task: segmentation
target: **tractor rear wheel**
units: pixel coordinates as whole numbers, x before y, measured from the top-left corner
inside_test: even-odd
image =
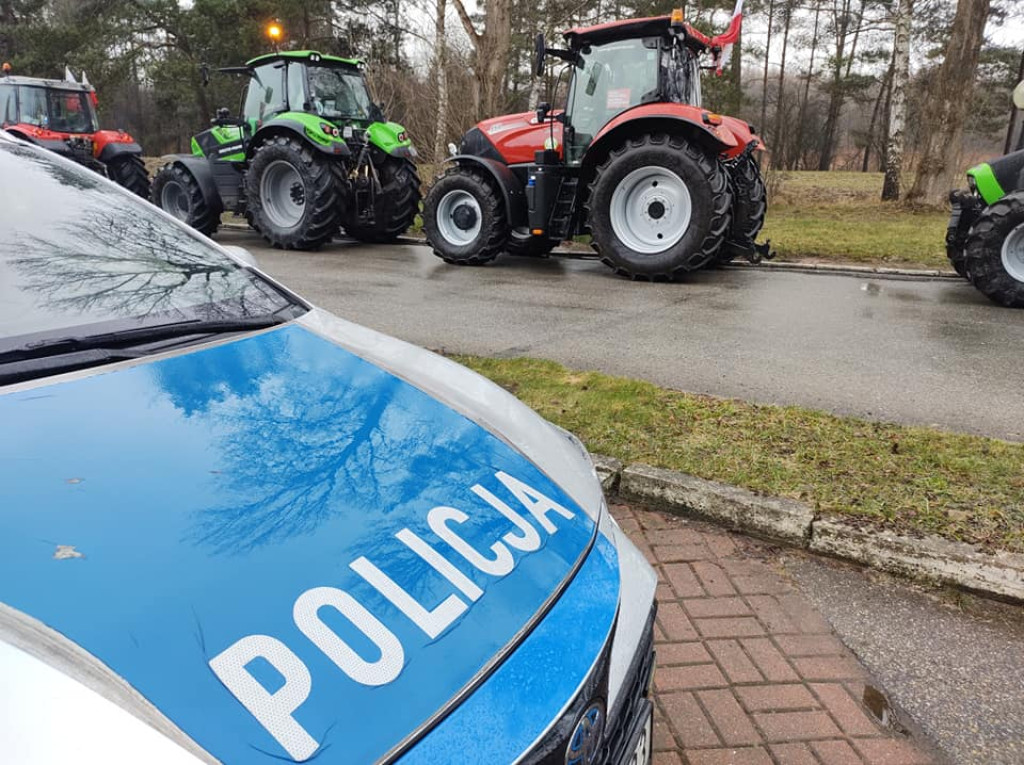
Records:
[[[277,135],[269,138],[257,148],[245,179],[246,207],[253,226],[273,247],[287,249],[314,249],[329,241],[339,230],[342,213],[336,177],[331,159],[292,136]]]
[[[203,194],[201,187],[189,171],[179,165],[171,163],[164,166],[155,175],[152,185],[151,201],[166,212],[207,236],[212,236],[217,230],[220,224],[219,205],[213,204],[214,200],[207,200]]]
[[[450,263],[460,265],[480,265],[494,260],[505,248],[509,235],[503,201],[489,179],[481,172],[468,167],[456,166],[447,171],[431,188],[425,200],[423,214],[425,235],[435,255]]]
[[[727,240],[749,248],[754,243],[764,224],[767,208],[767,199],[766,188],[758,164],[750,154],[742,154],[737,159],[724,163],[729,175],[732,198],[732,220]],[[729,262],[735,258],[735,252],[727,247],[722,247],[716,256],[715,262],[721,264]]]
[[[107,163],[106,168],[109,178],[128,190],[148,200],[151,193],[150,181],[143,161],[139,155],[122,155]]]
[[[375,196],[374,225],[361,224],[357,221],[352,221],[344,225],[347,234],[361,242],[374,243],[392,243],[411,227],[419,210],[421,197],[420,180],[412,163],[403,159],[388,157],[378,169],[381,191]]]
[[[590,189],[586,210],[593,236],[593,245],[604,263],[621,275],[634,279],[669,280],[702,267],[714,259],[729,229],[731,198],[728,176],[716,155],[678,136],[651,134],[631,139],[613,151],[598,168]]]
[[[1010,194],[982,210],[973,225],[968,236],[965,253],[965,264],[968,277],[974,286],[994,302],[1007,307],[1024,308],[1024,191]]]

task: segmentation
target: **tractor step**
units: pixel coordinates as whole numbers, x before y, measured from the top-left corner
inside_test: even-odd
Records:
[[[578,187],[579,180],[577,176],[567,176],[562,179],[549,222],[548,230],[550,238],[556,238],[560,241],[568,238],[570,225]]]

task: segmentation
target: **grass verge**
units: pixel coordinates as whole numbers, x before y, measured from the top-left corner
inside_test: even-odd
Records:
[[[457,360],[505,387],[548,419],[577,434],[591,451],[616,457],[626,462],[641,462],[739,486],[759,492],[802,500],[823,511],[903,533],[929,533],[994,549],[1024,552],[1024,446],[987,438],[860,420],[796,407],[766,406],[666,390],[645,382],[590,372],[573,372],[553,362],[531,359],[495,359],[461,356]]]

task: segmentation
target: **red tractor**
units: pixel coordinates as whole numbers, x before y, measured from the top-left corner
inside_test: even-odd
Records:
[[[453,264],[483,264],[504,252],[541,257],[562,241],[587,232],[602,260],[619,274],[636,279],[671,279],[711,264],[743,256],[755,261],[770,255],[767,244],[754,245],[766,213],[766,194],[755,153],[764,148],[753,127],[740,119],[715,114],[701,107],[701,54],[711,53],[715,67],[720,66],[723,48],[737,40],[742,16],[736,14],[727,32],[711,39],[689,26],[678,9],[672,15],[615,22],[565,31],[566,49],[546,48],[542,34],[537,37],[536,75],[543,74],[546,56],[564,60],[570,73],[565,111],[552,111],[547,103],[530,112],[487,119],[466,133],[448,171],[438,179],[426,198],[423,211],[426,236],[436,255]]]
[[[5,63],[0,71],[0,127],[13,135],[72,159],[97,171],[144,198],[149,199],[150,186],[140,147],[124,130],[99,130],[95,109],[97,105],[96,93],[83,74],[82,82],[77,82],[68,72],[64,81],[14,76],[10,74],[10,65]]]

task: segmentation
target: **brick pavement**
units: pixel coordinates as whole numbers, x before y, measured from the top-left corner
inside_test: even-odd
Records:
[[[880,726],[860,700],[872,682],[865,669],[832,632],[827,622],[800,593],[759,558],[760,543],[661,513],[612,504],[612,514],[655,567],[659,577],[656,641],[654,765],[771,765],[905,765],[934,762],[930,754],[905,735]]]

